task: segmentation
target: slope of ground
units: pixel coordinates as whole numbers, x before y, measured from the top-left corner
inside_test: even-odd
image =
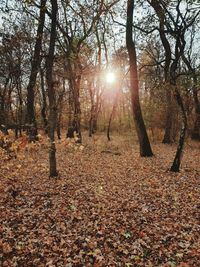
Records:
[[[155,156],[151,158],[140,158],[137,145],[132,143],[129,139],[116,137],[109,143],[99,136],[89,140],[85,139],[84,146],[79,146],[64,140],[59,141],[57,145],[57,152],[59,177],[55,179],[48,179],[48,148],[45,140],[39,144],[30,146],[18,153],[17,158],[9,159],[1,150],[0,185],[0,266],[38,267],[47,266],[51,267],[56,266],[74,267],[89,266],[153,266],[200,266],[200,158],[199,145],[194,143],[187,143],[180,173],[175,174],[168,171],[174,155],[176,147],[160,144],[153,144]]]

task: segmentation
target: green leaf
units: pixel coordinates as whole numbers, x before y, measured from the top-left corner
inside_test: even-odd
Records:
[[[126,239],[131,238],[131,233],[129,232],[125,232],[123,235]]]

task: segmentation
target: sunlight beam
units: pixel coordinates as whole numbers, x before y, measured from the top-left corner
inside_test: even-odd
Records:
[[[109,71],[106,75],[106,82],[110,84],[114,83],[116,79],[116,77],[114,73],[110,72]]]

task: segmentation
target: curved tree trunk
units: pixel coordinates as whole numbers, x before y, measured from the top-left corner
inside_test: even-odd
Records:
[[[160,36],[163,46],[165,50],[165,56],[166,62],[168,59],[168,65],[165,64],[166,69],[165,70],[165,80],[169,81],[170,85],[176,90],[174,92],[177,103],[180,108],[182,120],[182,127],[180,132],[180,136],[177,148],[175,157],[170,170],[174,172],[178,172],[180,168],[181,159],[182,157],[187,127],[187,115],[185,110],[183,101],[181,95],[178,90],[176,82],[177,78],[177,71],[181,56],[184,60],[184,51],[186,43],[185,38],[186,29],[191,25],[189,23],[188,26],[185,20],[183,24],[184,26],[180,27],[177,22],[173,25],[174,28],[172,32],[167,22],[166,13],[168,12],[163,6],[161,1],[157,0],[152,0],[150,3],[154,9],[159,19],[160,25]],[[175,44],[174,45],[174,54],[172,58],[172,53],[169,39],[167,37],[165,30],[167,29],[169,34],[173,35],[172,33],[176,32],[174,40]],[[177,18],[181,17],[180,16],[180,2],[178,2],[176,8],[177,14]],[[183,17],[180,19],[185,19]],[[170,64],[171,60],[173,62]]]
[[[170,171],[177,172],[179,172],[182,157],[186,135],[187,127],[187,116],[184,105],[183,100],[179,91],[178,90],[176,82],[177,77],[176,76],[176,72],[178,65],[179,60],[182,55],[183,55],[185,46],[185,42],[183,38],[184,36],[184,32],[180,32],[180,34],[177,38],[177,40],[175,52],[175,58],[171,66],[170,71],[170,75],[171,81],[170,79],[171,84],[175,90],[175,98],[180,109],[182,120],[182,127],[181,127],[179,140],[176,153],[174,160],[170,169]]]
[[[198,81],[196,71],[194,67],[192,65],[191,61],[184,55],[182,55],[182,58],[184,62],[188,68],[188,70],[192,73],[193,83],[193,95],[195,111],[195,121],[194,126],[191,137],[193,140],[200,141],[200,102],[198,96],[198,88],[197,90],[198,85]]]
[[[171,49],[170,44],[167,38],[165,30],[165,12],[162,7],[160,1],[155,0],[151,0],[151,5],[154,9],[156,13],[159,20],[159,33],[160,37],[164,50],[165,54],[164,77],[164,82],[166,93],[166,100],[167,104],[166,109],[166,115],[165,130],[164,137],[162,143],[167,144],[171,144],[173,141],[173,132],[172,134],[173,129],[172,124],[173,126],[173,122],[172,109],[171,111],[172,105],[172,93],[169,87],[170,85],[170,66],[172,58],[171,57]]]
[[[180,107],[182,119],[182,125],[180,133],[179,141],[175,157],[172,165],[170,169],[170,171],[177,172],[179,172],[180,168],[181,161],[183,152],[184,144],[186,135],[187,127],[187,117],[184,106],[182,98],[180,94],[176,88],[175,96],[178,106]]]
[[[137,66],[137,62],[135,44],[132,37],[133,33],[132,34],[133,17],[134,1],[132,1],[128,0],[127,5],[127,14],[126,35],[126,43],[128,51],[129,59],[130,71],[130,75],[131,89],[130,87],[131,95],[132,109],[133,113],[136,130],[138,136],[140,148],[140,155],[143,157],[148,157],[153,155],[150,144],[146,129],[143,118],[140,104],[139,99],[139,86],[138,79]]]

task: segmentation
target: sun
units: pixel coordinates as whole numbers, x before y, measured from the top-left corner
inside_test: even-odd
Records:
[[[106,75],[106,82],[111,84],[115,82],[116,78],[115,74],[111,72],[108,72]]]

